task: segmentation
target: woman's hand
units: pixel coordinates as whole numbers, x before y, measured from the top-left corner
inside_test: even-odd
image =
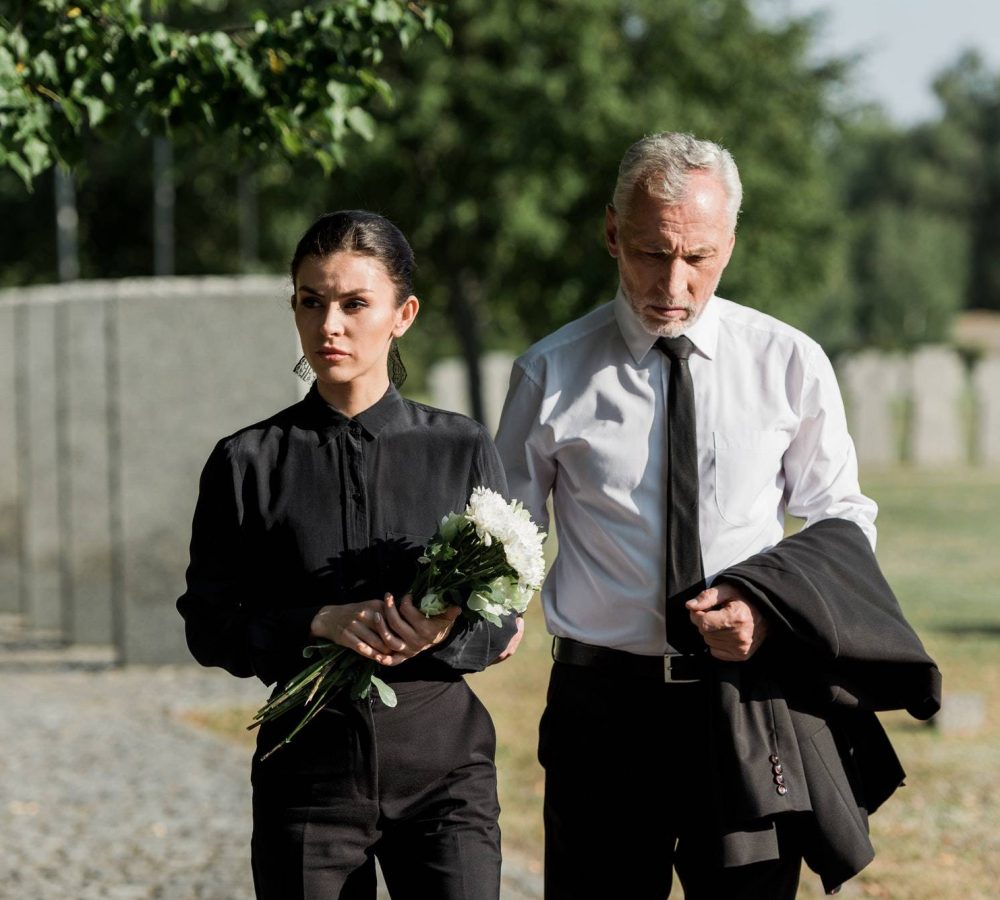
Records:
[[[384,664],[389,665],[397,664],[441,642],[447,636],[461,612],[460,606],[451,606],[443,613],[437,616],[427,617],[415,607],[410,594],[404,596],[401,603],[397,605],[391,594],[386,594],[384,603],[385,617],[393,635],[404,643],[402,647],[393,647],[392,661]]]
[[[408,647],[406,641],[391,630],[386,622],[386,604],[378,599],[359,603],[323,606],[312,620],[310,631],[313,636],[329,640],[383,665],[392,665],[408,657],[396,659],[396,655],[404,652]]]
[[[311,635],[331,641],[386,666],[397,665],[429,647],[439,643],[447,636],[461,611],[456,605],[438,616],[426,617],[414,606],[411,595],[406,595],[398,607],[391,594],[387,594],[384,601],[374,600],[352,604],[324,606],[316,615],[311,624]]]
[[[492,665],[503,662],[513,656],[517,649],[523,637],[525,624],[522,616],[517,614],[516,621],[516,630],[503,651],[487,665]]]

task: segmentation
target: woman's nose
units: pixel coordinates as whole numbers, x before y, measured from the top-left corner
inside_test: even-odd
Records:
[[[343,333],[343,317],[339,310],[331,305],[327,310],[322,323],[322,330],[324,334],[335,335]]]

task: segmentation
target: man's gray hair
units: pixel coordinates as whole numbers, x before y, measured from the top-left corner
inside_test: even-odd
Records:
[[[731,154],[718,144],[679,132],[664,132],[647,136],[633,144],[626,152],[621,162],[612,202],[617,214],[627,218],[629,204],[636,189],[642,189],[652,197],[670,203],[682,202],[687,195],[690,173],[695,172],[706,172],[718,178],[725,192],[731,227],[735,231],[742,198],[742,187],[737,166]]]

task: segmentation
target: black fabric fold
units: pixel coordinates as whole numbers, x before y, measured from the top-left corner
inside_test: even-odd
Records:
[[[805,859],[829,892],[859,872],[875,857],[868,833],[868,817],[902,784],[905,773],[874,711],[901,708],[924,720],[940,709],[942,676],[903,614],[861,529],[847,520],[827,519],[816,523],[763,552],[724,571],[715,581],[739,586],[767,617],[771,630],[760,651],[748,663],[714,663],[713,670],[718,703],[712,738],[719,771],[717,794],[724,865],[743,865],[775,857],[778,848],[773,828],[782,817],[796,817]],[[780,767],[781,791],[774,767]]]

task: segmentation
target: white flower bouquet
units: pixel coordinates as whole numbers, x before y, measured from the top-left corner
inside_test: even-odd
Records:
[[[542,546],[545,537],[518,501],[509,503],[500,495],[484,487],[475,487],[464,511],[445,516],[422,557],[410,592],[419,610],[428,617],[440,614],[453,604],[461,607],[466,618],[472,621],[480,618],[499,626],[503,615],[523,613],[534,593],[540,588],[544,573]],[[303,716],[284,740],[265,754],[263,760],[286,744],[339,693],[347,690],[352,699],[366,698],[374,685],[384,705],[396,706],[396,697],[392,688],[376,675],[380,665],[347,648],[325,641],[305,648],[304,656],[316,658],[255,714],[251,729],[299,707],[307,708]]]

